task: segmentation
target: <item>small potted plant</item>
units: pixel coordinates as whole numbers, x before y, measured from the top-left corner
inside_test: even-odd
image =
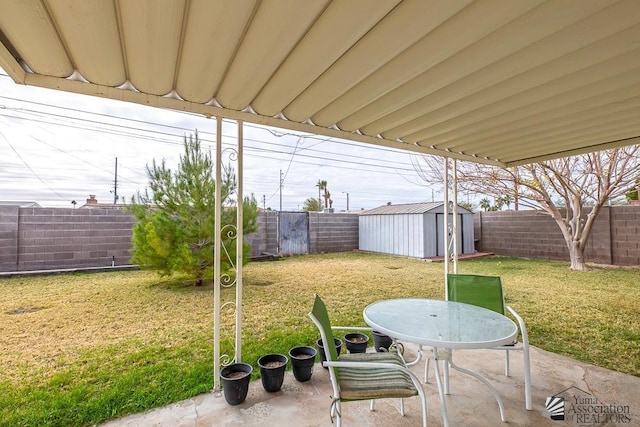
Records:
[[[286,365],[288,361],[287,357],[281,354],[277,354],[268,354],[263,356],[258,359],[258,365],[260,369],[262,385],[267,392],[275,392],[280,390],[283,384]]]
[[[317,344],[321,357],[321,362],[325,362],[327,359],[323,345],[322,338],[318,339],[316,344]],[[336,347],[337,354],[338,356],[341,352],[342,346],[342,340],[338,339],[339,338],[334,338],[335,347]],[[328,368],[326,367],[322,366],[326,369]]]
[[[306,382],[311,378],[317,352],[315,348],[307,346],[297,346],[289,350],[289,357],[291,361],[292,369],[295,379],[300,382]]]
[[[344,336],[344,340],[346,345],[347,350],[351,353],[365,353],[368,345],[369,338],[367,335],[360,333],[349,333]]]
[[[243,402],[247,397],[251,374],[253,369],[251,365],[246,363],[234,363],[223,368],[220,373],[223,389],[224,397],[228,404],[233,405],[237,405]]]
[[[374,340],[374,347],[377,352],[388,351],[392,343],[392,338],[380,332],[376,331],[372,331],[372,335]]]

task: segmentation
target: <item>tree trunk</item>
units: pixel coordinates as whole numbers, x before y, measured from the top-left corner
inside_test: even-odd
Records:
[[[204,275],[202,270],[200,270],[197,274],[196,279],[195,286],[202,286],[203,284]]]
[[[583,271],[587,270],[584,258],[584,247],[580,246],[580,242],[573,241],[568,244],[570,255],[571,266],[570,267],[572,270]]]

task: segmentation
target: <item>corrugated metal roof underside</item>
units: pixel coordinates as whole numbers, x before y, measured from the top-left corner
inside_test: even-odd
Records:
[[[195,0],[0,0],[0,65],[16,82],[275,126],[414,151],[501,165],[514,165],[640,142],[640,5],[637,0],[523,1],[501,0],[377,0],[330,1],[326,0],[245,0],[223,1]]]

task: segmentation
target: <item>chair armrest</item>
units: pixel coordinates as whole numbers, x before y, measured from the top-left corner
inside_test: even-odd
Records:
[[[399,364],[379,362],[355,361],[323,361],[323,366],[341,367],[354,368],[359,368],[366,369],[375,368],[395,370],[399,370],[404,371],[409,373],[410,371],[404,366]]]
[[[529,344],[528,336],[528,332],[524,321],[520,315],[510,306],[506,306],[507,310],[514,316],[518,323],[521,335],[522,335],[522,340],[524,345],[528,346]]]

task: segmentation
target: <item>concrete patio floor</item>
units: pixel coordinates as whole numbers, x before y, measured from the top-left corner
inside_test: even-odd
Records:
[[[468,375],[452,370],[450,379],[451,393],[446,399],[451,426],[618,426],[640,426],[640,378],[615,372],[583,363],[535,348],[531,348],[531,361],[533,410],[525,411],[521,352],[511,352],[511,377],[503,376],[504,352],[488,350],[463,350],[454,352],[454,359],[458,365],[478,372],[497,388],[505,405],[506,423],[501,423],[497,402],[484,385]],[[157,426],[332,426],[329,411],[331,388],[327,371],[316,363],[311,381],[303,383],[297,382],[289,370],[286,374],[282,389],[274,393],[265,392],[259,379],[251,383],[247,399],[240,405],[230,407],[219,393],[208,393],[165,407],[107,422],[103,427]],[[350,402],[342,404],[343,426],[421,426],[421,410],[418,398],[405,399],[405,417],[400,416],[397,400],[378,400],[374,411],[370,411],[368,402]],[[429,384],[423,384],[427,397],[428,424],[433,427],[442,426],[443,422],[437,389],[431,371]],[[555,395],[565,398],[565,421],[552,420],[543,414],[546,398]],[[423,379],[424,361],[412,368],[418,378]],[[416,353],[417,347],[407,344],[406,354],[408,361]]]

